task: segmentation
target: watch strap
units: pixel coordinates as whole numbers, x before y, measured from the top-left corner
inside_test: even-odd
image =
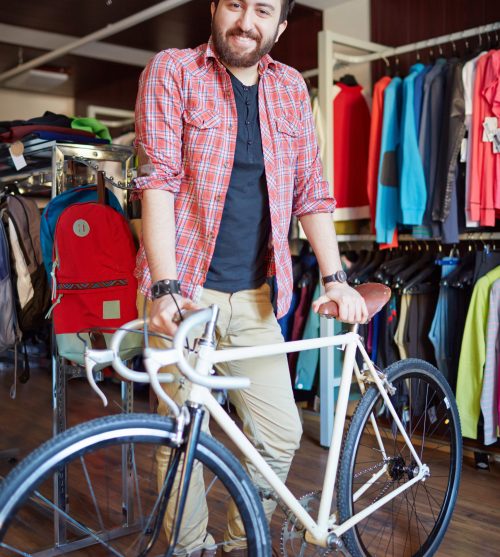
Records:
[[[347,276],[344,270],[339,270],[334,273],[333,274],[322,277],[322,284],[325,285],[332,282],[345,283],[347,280]]]
[[[151,288],[152,299],[155,300],[166,295],[171,294],[181,294],[181,284],[179,280],[173,279],[165,279],[154,282]]]

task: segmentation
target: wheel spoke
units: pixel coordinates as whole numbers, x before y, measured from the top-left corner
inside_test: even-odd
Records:
[[[430,472],[423,480],[410,486],[343,535],[347,548],[353,557],[405,557],[434,553],[443,536],[451,516],[460,478],[461,444],[458,415],[451,391],[440,372],[425,362],[407,360],[391,366],[387,372],[388,379],[396,389],[396,394],[390,397],[398,416],[421,461],[429,467]],[[418,467],[412,454],[388,409],[382,409],[381,396],[373,386],[365,394],[351,420],[339,469],[339,493],[337,498],[341,523],[383,497],[388,493],[414,478]],[[379,462],[375,430],[370,421],[370,415],[374,416],[387,456],[387,472],[354,500],[352,496],[369,480]]]

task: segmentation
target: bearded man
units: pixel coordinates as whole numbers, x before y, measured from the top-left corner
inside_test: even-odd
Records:
[[[284,342],[277,319],[286,313],[291,302],[293,282],[288,236],[291,215],[297,216],[315,253],[326,291],[313,305],[314,310],[330,299],[338,303],[342,321],[363,322],[368,314],[363,299],[345,283],[331,214],[336,206],[323,175],[307,87],[298,71],[272,59],[269,53],[286,28],[294,0],[221,0],[211,3],[212,33],[208,43],[192,49],[162,51],[154,57],[141,75],[136,107],[136,146],[139,158],[137,193],[142,199],[142,240],[137,262],[140,313],[146,303],[152,329],[171,335],[177,329],[172,317],[180,309],[217,304],[220,309],[216,332],[218,349],[249,346],[264,344]],[[286,355],[233,362],[216,368],[220,374],[250,377],[251,385],[247,390],[229,393],[247,436],[284,482],[294,454],[299,446],[302,430],[294,399]],[[208,510],[205,503],[203,478],[194,471],[176,554],[207,557],[217,554],[212,534],[206,532]],[[237,509],[229,509],[223,551],[233,557],[246,554]],[[187,398],[188,386],[167,384],[166,391],[180,404]],[[163,482],[168,453],[158,455],[159,485]],[[257,487],[269,488],[250,465],[247,470]],[[266,499],[263,503],[266,516],[270,519],[276,503]],[[276,285],[276,310],[271,302],[270,281]],[[168,508],[164,524],[168,534],[171,518]],[[160,403],[160,413],[168,410]]]

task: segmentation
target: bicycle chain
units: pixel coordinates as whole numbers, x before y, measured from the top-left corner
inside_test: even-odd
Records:
[[[355,474],[354,473],[354,478],[356,479],[363,475],[364,475],[377,469],[386,464],[384,460],[382,463],[378,463],[375,465],[369,468]]]

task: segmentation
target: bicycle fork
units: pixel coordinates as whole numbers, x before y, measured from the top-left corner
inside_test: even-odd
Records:
[[[169,503],[176,478],[180,474],[178,489],[178,506],[175,513],[175,523],[172,527],[169,546],[165,552],[163,557],[172,557],[178,539],[192,473],[196,449],[199,439],[205,411],[203,406],[187,402],[186,406],[188,410],[189,416],[182,431],[178,431],[179,440],[179,446],[172,451],[161,493],[158,501],[153,525],[147,524],[143,530],[151,534],[147,546],[139,553],[137,557],[146,557],[156,542],[162,528],[166,510]],[[185,456],[181,465],[181,455]]]
[[[176,511],[175,524],[172,530],[170,546],[164,554],[165,557],[171,557],[175,549],[178,539],[180,533],[181,525],[194,463],[196,448],[198,444],[205,412],[203,406],[195,403],[187,402],[186,405],[189,411],[190,420],[187,429],[187,434],[184,445],[185,446],[184,457],[180,473],[179,488],[179,503]],[[172,486],[169,486],[164,495],[166,501],[161,517],[163,519],[164,514]],[[169,471],[169,475],[172,479],[172,484],[177,474],[177,468],[180,462],[176,462],[175,470]],[[178,459],[181,454],[177,451]]]

